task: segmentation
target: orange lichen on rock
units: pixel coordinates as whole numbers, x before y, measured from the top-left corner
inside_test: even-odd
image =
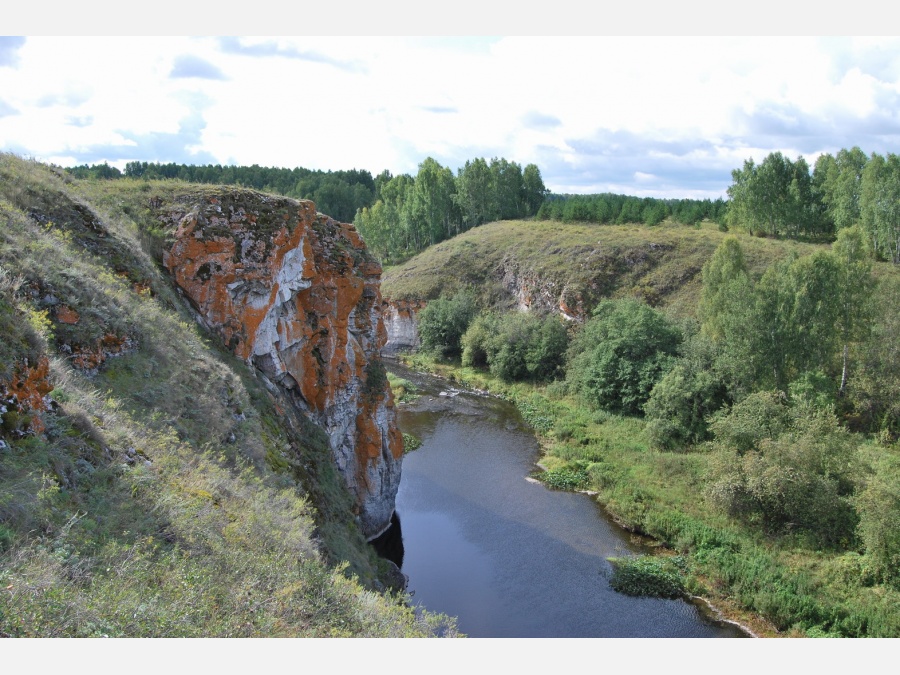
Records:
[[[20,410],[32,413],[38,413],[46,410],[45,398],[53,388],[49,380],[49,362],[46,356],[42,355],[34,366],[30,366],[27,362],[16,369],[9,383],[5,386],[0,383],[3,399],[7,400],[11,397]],[[30,421],[30,431],[37,433],[43,431],[44,427],[39,415],[35,415]]]
[[[95,372],[109,358],[122,355],[134,348],[133,340],[126,336],[120,336],[113,333],[108,333],[89,346],[79,345],[72,350],[72,362],[73,366],[87,373]]]
[[[169,216],[175,228],[175,241],[162,261],[196,311],[200,321],[220,336],[227,347],[288,393],[300,409],[318,421],[328,435],[338,468],[357,499],[363,533],[374,537],[389,524],[399,480],[402,446],[387,382],[379,383],[380,391],[368,390],[368,366],[379,358],[386,336],[381,317],[380,264],[371,257],[355,228],[317,213],[313,203],[243,191],[205,199]]]
[[[66,305],[60,305],[56,310],[56,317],[59,322],[66,324],[73,325],[78,323],[80,319],[78,312]]]

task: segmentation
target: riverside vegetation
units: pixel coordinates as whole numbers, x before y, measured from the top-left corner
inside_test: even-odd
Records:
[[[732,220],[728,232],[709,222],[691,228],[668,220],[656,226],[594,225],[519,220],[490,224],[433,247],[385,274],[384,293],[391,298],[432,298],[418,316],[423,350],[405,358],[410,364],[512,400],[543,442],[542,479],[552,488],[591,491],[621,526],[654,539],[674,555],[655,561],[616,560],[612,584],[623,592],[704,595],[764,634],[900,637],[900,452],[899,365],[896,344],[900,276],[893,262],[877,262],[863,227],[841,227],[833,244],[755,237]],[[586,311],[581,321],[562,321],[556,309],[577,293]],[[524,297],[532,302],[529,313],[517,311]]]
[[[452,619],[411,610],[402,592],[385,587],[386,570],[353,523],[353,501],[334,464],[324,432],[272,395],[248,368],[200,329],[158,264],[167,234],[151,216],[148,200],[218,189],[175,182],[77,180],[58,169],[3,153],[0,162],[0,412],[0,635],[17,637],[398,636],[455,635]]]

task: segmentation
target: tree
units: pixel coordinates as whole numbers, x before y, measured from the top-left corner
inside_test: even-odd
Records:
[[[531,216],[537,213],[543,202],[548,191],[543,182],[539,168],[534,164],[528,164],[524,169],[523,175],[522,192],[522,200],[525,206],[525,215]]]
[[[647,433],[652,445],[665,450],[672,450],[707,440],[710,436],[707,419],[729,401],[727,389],[722,378],[716,370],[718,347],[702,333],[695,333],[682,344],[683,352],[675,366],[656,383],[644,408],[648,420]]]
[[[523,206],[523,178],[521,166],[504,158],[492,158],[490,166],[496,188],[498,210],[497,217],[501,219],[510,219],[519,218],[524,215]]]
[[[743,224],[752,231],[765,232],[774,237],[784,234],[793,237],[815,230],[814,219],[816,211],[813,195],[812,183],[807,162],[800,156],[795,163],[778,152],[769,154],[758,167],[751,159],[746,160],[742,169],[732,170],[733,184],[727,189],[730,198],[729,217],[731,224]]]
[[[900,263],[900,156],[889,153],[886,158],[876,154],[872,155],[863,172],[860,191],[860,220],[876,252],[892,260],[895,264]]]
[[[430,156],[420,164],[410,201],[412,217],[420,224],[428,244],[433,245],[451,236],[451,223],[455,185],[450,169],[443,167]]]
[[[495,177],[487,163],[482,157],[467,162],[457,173],[455,199],[464,224],[464,229],[469,229],[495,219],[499,213],[499,205],[497,201],[497,189],[494,181]]]
[[[826,154],[820,156],[816,163],[813,175],[813,182],[824,208],[825,215],[837,230],[852,226],[860,220],[860,200],[863,172],[869,159],[858,146],[849,150],[841,148],[836,157]]]
[[[728,235],[703,267],[702,276],[703,283],[698,311],[703,334],[718,345],[715,358],[715,369],[724,383],[732,400],[739,400],[752,391],[759,368],[759,355],[755,349],[758,342],[756,335],[762,326],[755,324],[755,290],[748,273],[742,249],[736,237]]]
[[[477,312],[477,307],[471,294],[465,291],[461,291],[451,298],[439,298],[431,301],[418,313],[418,329],[423,348],[446,357],[458,356],[461,352],[461,339]]]
[[[834,291],[838,306],[835,324],[842,346],[842,365],[839,392],[842,397],[845,393],[849,376],[850,344],[862,342],[869,335],[874,317],[873,291],[875,286],[866,240],[862,229],[858,226],[841,229],[831,251],[839,266],[839,281]]]
[[[573,389],[592,405],[627,414],[640,413],[655,384],[675,364],[675,356],[682,337],[678,328],[670,323],[663,314],[636,300],[602,301],[574,341],[567,367],[567,377]]]
[[[859,513],[860,520],[858,528],[860,537],[865,546],[866,554],[872,561],[875,573],[884,580],[895,582],[900,580],[900,464],[894,456],[889,455],[878,459],[882,465],[876,473],[867,479],[865,487],[856,498],[855,503]]]

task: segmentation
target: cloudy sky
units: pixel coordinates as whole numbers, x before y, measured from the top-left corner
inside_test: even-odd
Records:
[[[637,195],[712,198],[724,195],[733,169],[776,150],[812,162],[819,154],[857,145],[867,153],[899,152],[900,146],[900,39],[834,38],[602,37],[570,38],[198,37],[69,37],[0,37],[0,149],[62,165],[107,162],[121,168],[129,161],[232,164],[416,173],[418,163],[430,156],[455,171],[469,159],[499,157],[540,168],[546,184],[555,193],[613,192]]]

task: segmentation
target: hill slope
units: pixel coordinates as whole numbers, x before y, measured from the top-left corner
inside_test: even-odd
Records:
[[[429,300],[467,286],[475,287],[485,304],[558,310],[573,316],[582,316],[602,298],[632,296],[656,306],[671,306],[678,312],[693,313],[699,293],[702,267],[726,235],[710,222],[699,228],[668,224],[658,226],[566,224],[552,221],[502,221],[481,226],[430,248],[403,264],[386,270],[383,280],[382,294],[392,300]],[[796,252],[800,256],[822,246],[789,241],[776,241],[743,235],[741,241],[750,271],[759,276],[771,262]]]
[[[183,198],[225,194],[231,189],[148,182],[80,183],[40,164],[0,154],[0,481],[0,634],[16,636],[358,636],[432,635],[437,617],[417,618],[408,607],[376,592],[391,575],[367,545],[353,515],[359,506],[331,457],[329,436],[315,415],[303,413],[286,389],[272,386],[222,346],[219,336],[202,329],[159,263],[173,236],[156,211]]]

